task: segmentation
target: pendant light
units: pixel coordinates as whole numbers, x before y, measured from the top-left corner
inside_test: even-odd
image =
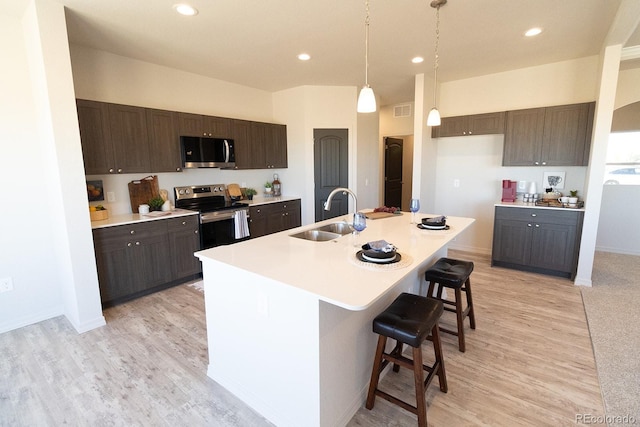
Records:
[[[360,92],[357,104],[357,112],[362,113],[376,112],[376,99],[373,90],[368,83],[368,70],[369,64],[368,60],[369,42],[369,0],[365,0],[366,9],[365,30],[365,83]]]
[[[439,11],[440,7],[447,3],[447,0],[434,0],[429,4],[436,9],[436,37],[435,46],[434,69],[434,89],[433,87],[434,95],[433,107],[429,112],[427,120],[427,126],[440,126],[441,122],[440,114],[437,108],[437,99],[436,95],[437,91],[437,73],[439,65]]]

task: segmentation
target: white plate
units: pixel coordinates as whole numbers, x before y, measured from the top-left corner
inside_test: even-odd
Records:
[[[366,256],[364,253],[361,253],[362,258],[370,262],[379,263],[388,263],[392,262],[397,259],[397,254],[390,258],[374,258]]]
[[[446,230],[450,228],[449,225],[439,226],[431,226],[423,224],[418,224],[418,228],[432,230]]]

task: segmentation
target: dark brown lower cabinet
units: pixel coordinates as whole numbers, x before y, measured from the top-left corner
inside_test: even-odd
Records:
[[[510,207],[496,207],[495,212],[494,230],[492,254],[492,265],[570,278],[574,278],[576,272],[583,218],[584,213],[578,210]]]
[[[197,276],[200,272],[200,263],[192,254],[200,248],[200,241],[198,233],[199,224],[197,215],[184,217],[93,229],[95,253],[102,305],[106,307],[163,289]]]
[[[249,220],[250,234],[252,238],[260,237],[269,234],[301,226],[301,200],[297,199],[289,201],[269,203],[250,207]]]
[[[167,220],[168,234],[171,252],[172,274],[172,279],[174,280],[192,276],[201,273],[201,264],[198,258],[192,254],[201,249],[199,230],[199,223],[198,216],[187,216]]]

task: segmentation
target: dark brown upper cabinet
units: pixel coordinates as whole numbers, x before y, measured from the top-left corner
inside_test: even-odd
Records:
[[[77,99],[77,106],[79,125],[82,147],[82,151],[85,169],[85,174],[90,175],[113,173],[116,169],[113,147],[111,142],[110,131],[108,104],[100,102]]]
[[[231,119],[219,117],[185,113],[178,113],[179,119],[179,132],[181,136],[200,136],[220,138],[231,138]]]
[[[182,172],[182,161],[180,149],[180,136],[205,136],[215,138],[230,138],[235,140],[236,162],[236,169],[266,169],[287,167],[287,142],[286,125],[258,122],[115,104],[77,99],[77,106],[79,125],[85,169],[85,174],[90,175],[117,173],[137,173]]]
[[[146,112],[149,143],[149,154],[151,166],[151,172],[178,172],[182,171],[182,162],[180,150],[178,126],[178,113],[170,111],[151,109],[147,109]]]
[[[506,117],[503,166],[584,166],[588,164],[595,103],[584,103],[520,110],[508,111]]]
[[[77,100],[79,126],[86,174],[106,174],[150,172],[150,163],[145,108],[83,100]]]
[[[481,135],[494,134],[504,134],[505,112],[496,112],[494,113],[487,113],[471,115],[448,117],[442,118],[440,126],[432,127],[432,138]]]
[[[260,169],[283,168],[287,168],[287,144],[286,125],[247,121],[234,119],[231,123],[231,128],[232,136],[235,142],[236,152],[236,169]]]

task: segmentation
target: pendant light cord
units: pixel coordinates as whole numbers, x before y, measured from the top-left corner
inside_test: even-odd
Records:
[[[433,105],[436,106],[436,101],[437,75],[439,64],[439,34],[440,36],[439,28],[439,24],[440,20],[439,15],[440,4],[436,8],[436,33],[434,65],[434,101]]]
[[[365,24],[365,86],[369,87],[368,82],[368,74],[369,62],[368,58],[369,48],[369,25],[370,21],[369,8],[369,1],[367,0],[365,2],[366,13]]]

